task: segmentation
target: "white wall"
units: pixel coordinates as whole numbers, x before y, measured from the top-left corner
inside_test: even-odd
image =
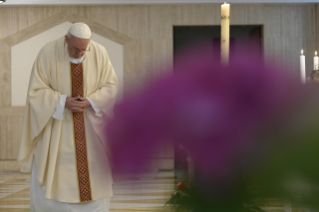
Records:
[[[11,78],[12,82],[11,86],[12,86],[12,99],[11,106],[25,106],[26,99],[29,81],[30,76],[32,67],[38,53],[43,46],[48,43],[65,35],[72,23],[68,22],[65,22],[61,24],[54,27],[35,36],[16,45],[12,47],[11,51],[12,61],[12,76]],[[107,49],[109,56],[119,81],[119,90],[118,99],[122,98],[123,90],[123,46],[108,39],[92,32],[92,39],[102,45]]]

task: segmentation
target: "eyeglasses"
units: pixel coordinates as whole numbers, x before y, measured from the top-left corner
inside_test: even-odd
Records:
[[[72,53],[76,53],[85,52],[83,53],[88,52],[90,51],[90,47],[87,48],[89,49],[84,50],[80,50],[76,48],[70,48],[70,49]]]

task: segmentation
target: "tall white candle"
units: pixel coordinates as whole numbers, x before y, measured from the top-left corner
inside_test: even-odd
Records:
[[[229,62],[229,48],[230,30],[230,5],[225,2],[222,6],[221,4],[221,59],[222,63],[227,65]]]
[[[314,69],[312,70],[318,70],[319,58],[317,55],[317,51],[315,51],[314,62]]]
[[[305,59],[305,55],[303,55],[303,50],[301,50],[300,63],[300,69],[301,79],[301,83],[305,84],[306,82],[306,72]]]

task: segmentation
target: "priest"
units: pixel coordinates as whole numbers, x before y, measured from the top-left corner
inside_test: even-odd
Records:
[[[49,43],[41,49],[34,63],[30,79],[26,104],[21,141],[18,157],[18,162],[22,165],[21,172],[32,172],[30,193],[31,199],[30,207],[31,211],[77,211],[84,211],[109,211],[109,199],[112,195],[112,178],[107,145],[102,129],[105,122],[112,117],[112,111],[118,88],[118,81],[105,48],[91,40],[91,30],[85,23],[75,23],[70,28],[66,36]]]

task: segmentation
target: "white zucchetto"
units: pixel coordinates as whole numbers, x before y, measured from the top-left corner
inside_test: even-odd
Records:
[[[84,23],[76,23],[74,24],[70,27],[69,32],[72,36],[83,39],[90,39],[91,37],[91,31],[89,27],[89,26]]]

